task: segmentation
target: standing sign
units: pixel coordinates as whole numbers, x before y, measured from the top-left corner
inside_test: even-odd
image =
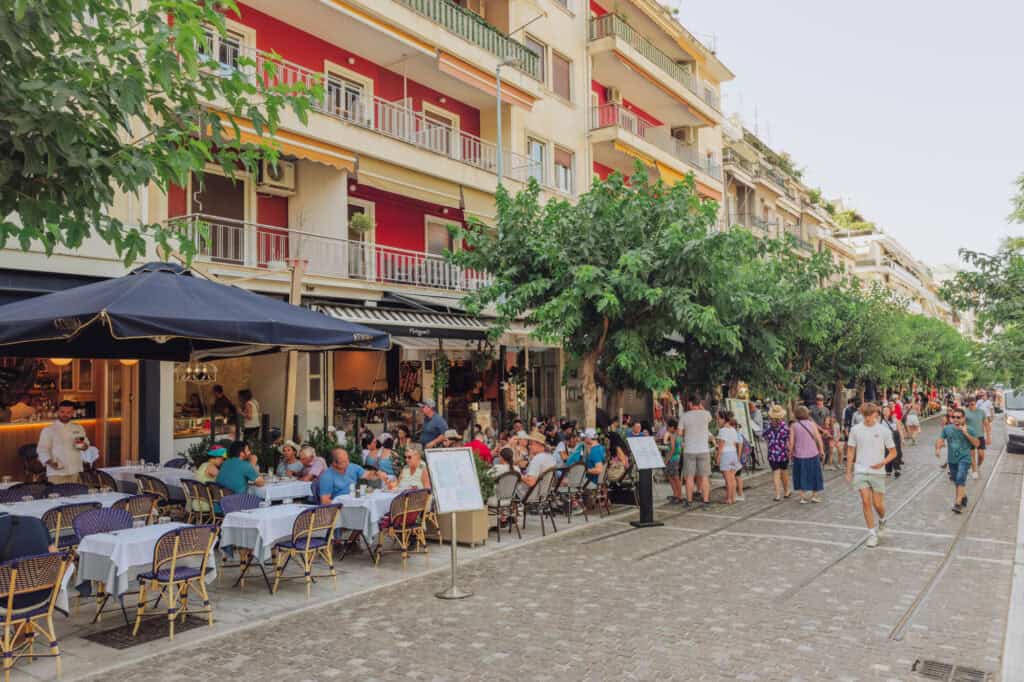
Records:
[[[628,438],[627,442],[639,472],[638,483],[638,495],[640,510],[640,520],[629,522],[635,527],[651,527],[665,525],[653,519],[653,469],[664,468],[665,465],[655,439],[649,436]]]
[[[752,423],[749,412],[749,403],[744,400],[730,398],[725,401],[728,410],[734,414],[742,433],[751,444],[755,442]]]
[[[433,494],[439,514],[451,513],[451,579],[449,588],[435,595],[443,599],[459,599],[472,596],[472,593],[461,589],[456,585],[457,567],[457,522],[458,512],[475,511],[485,508],[476,469],[475,457],[472,450],[467,447],[455,448],[429,449],[425,451]]]

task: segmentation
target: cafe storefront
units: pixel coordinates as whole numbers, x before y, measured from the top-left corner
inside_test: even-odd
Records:
[[[516,326],[495,343],[488,339],[489,320],[452,312],[318,303],[313,308],[330,316],[390,332],[393,346],[390,351],[334,351],[332,365],[334,425],[348,432],[364,427],[377,434],[400,422],[419,428],[423,418],[416,406],[422,399],[434,399],[451,427],[464,432],[472,420],[483,428],[497,429],[514,416],[527,416],[532,405],[557,406],[560,392],[557,380],[530,385],[530,372],[527,366],[528,330]],[[560,356],[557,350],[548,349],[554,358]],[[535,351],[546,350],[534,341]]]
[[[133,458],[138,449],[139,435],[139,361],[128,359],[122,360],[79,358],[0,357],[0,454],[0,474],[20,479],[24,473],[23,458],[18,455],[27,446],[35,446],[43,429],[55,421],[57,405],[67,399],[75,404],[74,421],[82,425],[90,441],[99,451],[98,465],[114,466]]]

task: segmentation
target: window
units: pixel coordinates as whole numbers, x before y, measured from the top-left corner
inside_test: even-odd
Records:
[[[221,35],[211,28],[204,29],[205,41],[199,45],[199,52],[204,61],[215,61],[227,70],[233,70],[238,68],[238,60],[244,44],[244,34],[228,29],[225,34]]]
[[[547,76],[546,59],[547,49],[546,45],[535,39],[529,35],[525,35],[525,42],[526,48],[538,56],[538,65],[539,81],[546,82]]]
[[[560,191],[567,194],[573,194],[573,152],[555,146],[554,151],[554,157],[555,187]]]
[[[546,156],[546,144],[538,140],[532,138],[528,138],[527,143],[527,155],[530,161],[529,173],[529,177],[535,178],[539,183],[544,184],[545,180]]]
[[[327,78],[327,111],[350,121],[361,122],[369,120],[364,104],[365,100],[363,84],[334,74],[329,74]]]
[[[321,402],[323,399],[322,384],[322,364],[323,354],[319,352],[312,352],[308,354],[309,362],[309,369],[308,374],[309,402]]]
[[[428,219],[426,225],[426,238],[427,252],[436,255],[443,255],[446,251],[453,252],[455,248],[454,240],[448,229],[448,222],[443,222],[439,219]]]
[[[572,69],[572,65],[571,61],[560,55],[553,52],[551,61],[552,65],[552,89],[555,94],[566,100],[572,101],[572,90],[571,85]]]

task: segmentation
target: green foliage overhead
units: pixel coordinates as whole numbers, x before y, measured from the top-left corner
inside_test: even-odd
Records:
[[[127,226],[107,215],[118,190],[125,193],[143,192],[151,182],[165,191],[171,183],[184,186],[193,172],[201,176],[205,163],[215,164],[231,178],[241,169],[255,171],[262,156],[277,160],[269,144],[241,143],[236,119],[248,120],[259,134],[274,133],[285,108],[292,108],[302,121],[321,90],[320,83],[277,84],[275,63],[241,55],[235,69],[217,63],[207,46],[207,35],[225,35],[225,14],[238,14],[234,0],[152,0],[144,4],[121,0],[13,0],[0,5],[0,246],[15,239],[23,249],[38,241],[50,255],[55,247],[77,248],[89,235],[99,235],[127,264],[145,252],[147,235],[165,249],[175,247],[188,258],[196,250],[190,237],[160,225]],[[230,119],[227,124],[203,103],[214,101]]]

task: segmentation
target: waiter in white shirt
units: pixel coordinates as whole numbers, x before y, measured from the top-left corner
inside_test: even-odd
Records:
[[[71,421],[75,408],[73,401],[60,401],[57,412],[58,420],[43,429],[37,447],[39,461],[45,465],[48,481],[55,484],[77,482],[83,469],[82,453],[90,446],[84,427]]]

